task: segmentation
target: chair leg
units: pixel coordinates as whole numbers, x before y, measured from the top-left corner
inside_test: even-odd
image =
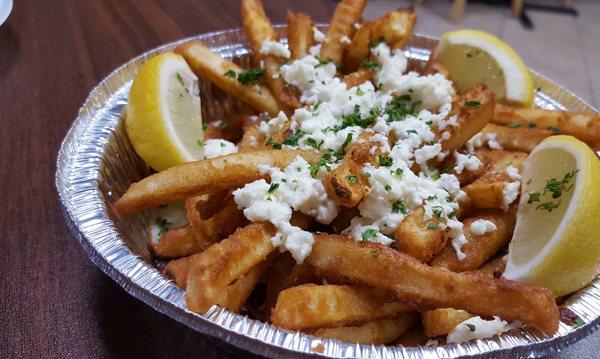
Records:
[[[461,21],[466,5],[467,0],[454,0],[452,11],[451,20],[456,23]]]
[[[523,5],[523,1],[521,0],[512,0],[512,10],[513,16],[518,18],[520,16],[522,9]]]

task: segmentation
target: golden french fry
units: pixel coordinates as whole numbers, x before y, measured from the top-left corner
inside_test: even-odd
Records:
[[[450,79],[450,73],[448,69],[440,62],[430,57],[430,58],[423,72],[423,75],[432,75],[438,73],[442,75],[448,79]]]
[[[246,152],[253,151],[266,148],[264,144],[266,140],[266,136],[259,128],[257,123],[249,123],[244,126],[242,139],[237,144],[238,152]]]
[[[289,253],[282,253],[274,262],[270,270],[270,275],[266,278],[267,282],[266,295],[264,307],[267,319],[269,318],[273,307],[274,307],[278,296],[281,291],[288,288],[284,288],[284,282],[286,278],[296,264],[296,262]]]
[[[370,80],[374,75],[374,71],[362,68],[354,72],[348,74],[344,76],[342,80],[348,88],[356,87]]]
[[[506,262],[503,257],[498,257],[493,259],[492,259],[475,271],[476,272],[482,275],[487,276],[494,278],[500,278],[505,270]]]
[[[270,317],[272,311],[276,304],[280,292],[286,289],[297,286],[310,283],[317,283],[319,278],[317,276],[313,268],[309,265],[305,263],[300,264],[296,264],[295,260],[293,260],[293,265],[289,270],[286,268],[280,281],[273,284],[271,288],[267,287],[267,298],[265,302],[265,309],[269,317]],[[278,275],[274,275],[274,277],[279,277]]]
[[[360,326],[352,327],[343,327],[318,329],[314,334],[316,337],[331,338],[340,340],[349,343],[373,344],[377,345],[382,344],[387,344],[392,342],[405,333],[417,324],[416,316],[411,313],[405,313],[397,318],[391,319],[381,319],[368,322]]]
[[[449,134],[448,138],[442,141],[442,150],[451,152],[467,143],[474,135],[481,131],[492,117],[495,104],[495,100],[494,93],[482,84],[476,84],[461,95],[453,102],[451,111],[448,117],[457,116],[457,126],[449,126],[442,130],[437,130],[436,137],[440,140],[444,139],[445,133]]]
[[[350,145],[340,164],[329,172],[322,181],[329,197],[338,204],[347,207],[354,207],[358,205],[363,198],[369,191],[368,180],[362,172],[363,164],[374,161],[379,151],[371,153],[371,147],[375,146],[379,147],[378,143],[370,141],[371,134],[365,133],[361,136],[364,141],[358,141]]]
[[[268,266],[268,261],[257,264],[255,267],[250,269],[250,271],[238,279],[232,284],[227,287],[223,294],[215,304],[219,305],[232,311],[238,313],[242,310],[242,308],[248,299],[252,291],[261,278]]]
[[[190,226],[187,225],[181,228],[170,229],[166,232],[156,241],[153,240],[151,234],[148,234],[147,239],[147,243],[148,247],[155,256],[163,258],[176,258],[186,256],[195,253],[195,240],[190,230]]]
[[[356,32],[352,38],[351,42],[348,46],[343,60],[344,64],[344,70],[347,72],[352,72],[358,70],[361,62],[368,58],[370,54],[370,27],[372,23],[371,21],[365,21],[362,25]]]
[[[240,187],[245,184],[264,177],[258,169],[258,165],[267,165],[283,169],[299,156],[310,162],[317,161],[319,154],[313,151],[287,150],[262,150],[250,152],[238,153],[206,160],[188,163],[173,167],[145,178],[138,182],[131,185],[127,192],[119,199],[115,205],[116,210],[120,213],[134,213],[144,208],[157,206],[195,195]]]
[[[247,221],[242,212],[237,206],[232,196],[227,196],[224,206],[211,216],[205,219],[200,214],[197,208],[197,201],[196,197],[191,198],[186,201],[185,205],[191,233],[195,244],[190,254],[196,253],[205,249],[214,243],[219,241],[235,232],[236,229],[245,225]],[[219,198],[218,201],[223,201],[223,198]]]
[[[427,263],[439,252],[443,249],[447,241],[446,230],[438,225],[442,222],[435,216],[428,220],[424,220],[424,209],[422,207],[410,212],[399,224],[395,234],[396,244],[398,249],[410,255],[423,263]]]
[[[402,8],[390,12],[378,19],[373,21],[370,33],[371,40],[376,40],[381,38],[394,49],[402,49],[408,42],[412,36],[413,31],[416,21],[416,14],[412,8]]]
[[[503,279],[486,278],[480,275],[455,273],[443,268],[430,267],[417,261],[409,255],[375,243],[360,243],[344,236],[317,233],[311,254],[305,259],[307,263],[331,276],[335,276],[358,283],[372,286],[395,293],[397,298],[417,305],[418,309],[453,308],[461,309],[478,315],[489,316],[498,316],[506,320],[520,320],[547,333],[554,333],[558,328],[558,309],[551,291],[540,286],[525,284]]]
[[[228,287],[248,273],[256,266],[265,261],[274,248],[271,242],[271,238],[275,233],[274,227],[270,224],[262,223],[254,223],[239,229],[229,237],[211,246],[203,252],[193,257],[188,275],[186,296],[185,300],[189,309],[198,313],[203,313],[214,304],[220,304],[225,306],[229,303],[230,299],[226,293]]]
[[[481,131],[482,134],[495,134],[495,140],[500,144],[502,148],[506,150],[530,152],[544,139],[554,134],[552,131],[538,128],[511,128],[489,123]]]
[[[414,309],[412,305],[399,302],[388,294],[370,287],[341,285],[322,285],[306,284],[286,289],[280,293],[275,307],[272,313],[271,320],[274,325],[293,330],[344,326],[377,319],[398,317],[401,313]]]
[[[331,224],[334,233],[340,233],[344,230],[350,226],[352,219],[360,214],[360,213],[357,207],[345,207],[343,206],[339,208],[337,217],[333,221]]]
[[[524,152],[506,152],[502,151],[497,154],[498,157],[490,164],[485,174],[463,188],[469,199],[472,206],[479,208],[505,208],[508,204],[505,202],[504,189],[510,183],[516,182],[505,171],[507,167],[512,166],[520,171],[527,156]]]
[[[558,134],[562,133],[574,136],[585,142],[598,143],[600,140],[600,116],[597,114],[588,114],[582,113],[519,107],[497,104],[494,112],[493,123],[506,126],[519,126],[525,128],[535,128],[549,130],[554,134]]]
[[[232,62],[224,59],[214,53],[202,43],[197,41],[175,47],[174,52],[183,56],[193,71],[199,76],[206,77],[221,89],[260,112],[267,112],[273,115],[278,114],[281,109],[275,97],[268,88],[260,84],[242,84],[237,79],[225,75],[229,70],[239,73],[244,70]]]
[[[512,206],[512,209],[508,211],[498,210],[485,210],[463,221],[464,227],[464,232],[467,242],[462,246],[462,250],[466,257],[462,260],[457,257],[456,252],[451,245],[446,245],[433,259],[430,264],[436,267],[443,267],[455,272],[471,271],[480,267],[490,258],[503,246],[509,242],[512,237],[516,218],[516,206]],[[470,227],[472,223],[479,220],[488,220],[496,225],[497,230],[481,235],[474,235]]]
[[[458,310],[450,308],[440,308],[429,311],[422,312],[422,321],[425,334],[429,337],[435,337],[448,334],[450,332],[460,323],[473,316],[471,314],[463,310]]]
[[[353,25],[359,21],[364,8],[366,5],[366,0],[342,0],[335,8],[325,40],[322,45],[320,57],[325,60],[331,59],[336,64],[341,64],[346,45],[341,42],[344,36],[351,38],[355,29]]]
[[[177,286],[184,290],[186,289],[188,276],[190,265],[193,260],[193,255],[169,261],[164,270],[164,272],[167,276],[172,278],[175,282]]]
[[[286,19],[287,29],[287,36],[288,44],[291,54],[290,60],[295,60],[308,55],[309,48],[313,45],[313,22],[309,14],[304,12],[300,13],[294,13],[288,10]]]

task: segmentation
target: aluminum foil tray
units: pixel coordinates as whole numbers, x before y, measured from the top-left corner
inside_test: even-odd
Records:
[[[297,332],[291,332],[214,306],[203,316],[186,310],[183,292],[156,267],[146,247],[144,237],[145,215],[121,217],[113,211],[115,202],[130,185],[149,174],[149,169],[135,153],[125,134],[122,114],[127,103],[130,86],[138,68],[150,57],[190,41],[201,40],[221,55],[244,66],[249,64],[249,51],[243,30],[235,29],[200,35],[167,44],[146,52],[124,64],[106,77],[92,90],[64,139],[58,155],[55,182],[65,216],[75,237],[94,264],[107,274],[129,293],[157,310],[198,331],[226,342],[239,349],[270,357],[303,357],[310,356],[339,357],[444,358],[479,356],[484,357],[539,357],[559,350],[588,335],[600,325],[600,278],[561,303],[561,312],[565,315],[555,336],[548,337],[534,330],[516,330],[488,339],[459,344],[422,347],[402,347],[348,344],[334,340],[317,338]],[[534,72],[537,91],[535,103],[539,107],[549,109],[564,109],[586,112],[596,112],[589,105],[556,84]],[[200,79],[204,120],[225,118],[239,106],[237,102],[204,79]],[[415,35],[406,51],[413,69],[424,65],[437,41],[428,37]],[[579,325],[573,325],[573,318],[580,318]],[[277,30],[283,35],[284,26],[277,26]]]

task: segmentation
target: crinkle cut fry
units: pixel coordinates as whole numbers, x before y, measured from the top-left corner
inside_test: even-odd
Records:
[[[193,257],[187,280],[186,304],[190,310],[199,313],[203,313],[215,304],[227,304],[229,300],[226,293],[228,287],[248,273],[253,268],[265,261],[274,248],[271,242],[271,238],[275,233],[275,229],[271,224],[263,223],[253,223],[238,230],[228,238],[211,246],[203,252]]]
[[[478,315],[489,316],[498,316],[509,321],[520,320],[547,333],[554,333],[558,328],[558,309],[551,291],[540,286],[524,284],[503,279],[493,279],[471,274],[454,273],[445,269],[430,267],[399,251],[373,243],[359,243],[346,237],[337,235],[316,234],[312,251],[305,261],[330,275],[344,278],[360,284],[373,286],[395,293],[398,299],[414,303],[421,310],[450,307],[464,310]]]
[[[172,51],[183,56],[190,67],[197,75],[208,79],[224,91],[250,106],[260,112],[267,112],[274,116],[281,110],[276,98],[268,88],[260,84],[242,84],[236,79],[225,75],[229,70],[239,73],[245,70],[234,63],[224,59],[219,55],[213,52],[200,41],[195,41],[190,43],[178,46]]]
[[[346,326],[377,319],[398,317],[401,313],[413,310],[414,306],[397,301],[394,296],[374,288],[354,285],[324,285],[306,284],[284,290],[280,293],[275,307],[272,312],[271,319],[274,325],[293,330]]]
[[[287,37],[289,49],[291,53],[290,60],[296,60],[308,55],[310,47],[313,45],[313,22],[309,14],[305,12],[299,13],[294,13],[288,10],[286,19],[287,31]]]
[[[398,318],[373,320],[359,326],[328,328],[324,328],[316,330],[314,335],[318,337],[337,339],[349,343],[374,344],[374,345],[387,344],[392,342],[405,333],[417,324],[416,316],[412,313],[403,313]]]
[[[347,36],[351,38],[354,32],[354,24],[358,22],[366,4],[366,0],[342,0],[335,8],[325,40],[322,45],[320,57],[325,60],[331,59],[336,64],[341,64],[346,45],[341,42],[342,37]]]
[[[373,21],[370,31],[370,36],[372,41],[376,41],[380,38],[383,38],[387,44],[389,44],[392,49],[403,49],[412,36],[414,27],[417,19],[414,10],[411,8],[401,8],[392,11]]]
[[[119,199],[115,205],[116,210],[120,213],[133,213],[145,208],[159,206],[173,201],[187,198],[194,195],[241,187],[245,184],[264,177],[258,169],[259,165],[267,165],[283,169],[299,156],[310,162],[316,161],[320,155],[314,151],[290,150],[262,150],[253,152],[235,153],[230,155],[179,165],[147,177],[136,183],[132,184],[126,193]]]

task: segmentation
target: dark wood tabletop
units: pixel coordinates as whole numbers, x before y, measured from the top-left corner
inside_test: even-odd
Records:
[[[57,358],[142,357],[152,358],[183,357],[221,358],[230,356],[214,342],[154,310],[129,295],[91,263],[73,238],[61,214],[54,184],[56,154],[61,141],[89,91],[109,72],[135,55],[166,42],[192,35],[241,25],[238,0],[16,0],[11,16],[0,28],[0,173],[2,177],[0,219],[0,358],[31,357]],[[336,3],[330,0],[265,0],[266,11],[274,23],[284,22],[287,9],[308,11],[315,21],[327,22]]]

